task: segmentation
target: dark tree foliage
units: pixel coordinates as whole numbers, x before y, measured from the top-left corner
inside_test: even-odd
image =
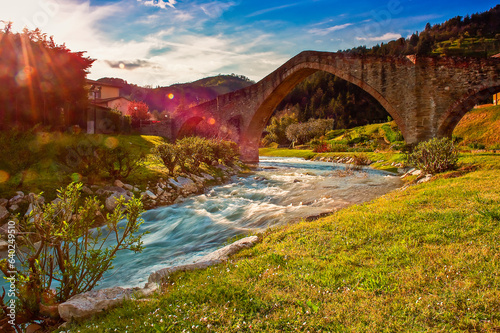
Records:
[[[334,119],[335,128],[349,128],[379,121],[385,121],[389,115],[385,110],[374,98],[357,86],[326,72],[317,72],[306,79],[294,88],[284,99],[277,108],[277,110],[287,110],[289,109],[298,110],[298,118],[299,122],[305,122],[311,119],[327,118]]]
[[[92,65],[94,60],[83,56],[83,52],[72,52],[63,45],[57,45],[52,38],[38,30],[31,31],[26,29],[21,33],[12,33],[10,23],[0,33],[0,96],[0,129],[6,129],[14,127],[22,128],[30,128],[37,124],[51,127],[55,129],[85,122],[84,116],[87,105],[87,93],[84,87],[88,68]]]
[[[407,55],[411,54],[426,55],[448,55],[467,56],[486,57],[500,52],[500,5],[497,5],[488,11],[465,16],[457,16],[448,20],[441,24],[432,25],[427,23],[424,30],[419,34],[416,32],[406,39],[402,38],[375,46],[369,49],[365,46],[360,46],[343,52],[358,54],[389,55]],[[446,41],[456,41],[460,41],[455,46],[454,50],[440,44]],[[475,43],[473,45],[469,44],[459,45],[466,38],[473,39]]]

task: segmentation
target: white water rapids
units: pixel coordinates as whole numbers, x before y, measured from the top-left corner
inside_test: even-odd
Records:
[[[323,162],[313,162],[295,158],[261,157],[259,167],[254,174],[244,177],[234,176],[230,183],[208,189],[205,194],[190,197],[182,203],[146,211],[142,216],[146,222],[141,226],[141,232],[150,231],[143,238],[145,248],[142,253],[135,254],[130,251],[119,252],[114,262],[114,269],[108,272],[99,285],[98,289],[114,286],[130,287],[143,286],[151,272],[173,265],[187,264],[223,246],[231,238],[237,235],[252,233],[276,225],[290,223],[307,217],[329,212],[349,205],[368,201],[384,194],[400,186],[402,181],[398,177],[388,173],[367,168],[349,173],[342,172],[346,166]]]

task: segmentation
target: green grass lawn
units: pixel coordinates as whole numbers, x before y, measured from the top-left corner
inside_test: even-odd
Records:
[[[462,139],[461,145],[467,145],[475,143],[483,144],[487,148],[500,150],[500,106],[492,106],[490,107],[478,108],[470,111],[465,115],[457,125],[453,133],[455,137]]]
[[[404,191],[395,191],[370,202],[344,209],[322,219],[271,229],[264,233],[259,244],[236,255],[229,262],[200,271],[177,273],[164,284],[162,293],[143,301],[131,301],[100,316],[69,327],[65,332],[182,332],[280,332],[284,331],[335,332],[425,332],[496,331],[500,329],[500,162],[500,155],[466,155],[461,163],[476,164],[477,170],[467,173],[446,173],[427,183],[414,186]]]

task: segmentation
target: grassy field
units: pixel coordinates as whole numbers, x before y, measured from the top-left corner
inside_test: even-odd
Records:
[[[492,106],[489,107],[473,109],[465,115],[454,130],[453,135],[458,138],[462,139],[461,145],[467,146],[468,145],[474,146],[474,144],[481,144],[486,147],[484,148],[500,150],[500,106]]]
[[[460,160],[471,172],[451,172],[440,175],[431,182],[414,186],[404,191],[395,191],[366,204],[353,206],[316,221],[300,223],[269,230],[261,236],[262,240],[255,248],[242,251],[225,264],[194,272],[178,273],[165,282],[164,292],[144,301],[129,301],[123,306],[87,321],[69,327],[66,332],[223,332],[279,332],[284,331],[337,332],[450,332],[473,331],[483,332],[500,330],[500,190],[500,154],[469,155]]]

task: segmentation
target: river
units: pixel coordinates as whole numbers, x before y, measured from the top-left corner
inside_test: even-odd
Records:
[[[401,186],[401,180],[397,176],[381,171],[365,168],[355,171],[346,171],[346,166],[323,162],[316,162],[295,158],[261,157],[259,165],[253,174],[245,177],[234,176],[230,183],[208,189],[204,194],[190,197],[181,203],[149,210],[142,214],[144,221],[140,232],[149,231],[143,238],[145,248],[142,253],[135,254],[130,251],[119,252],[114,262],[114,269],[106,273],[98,289],[115,286],[130,287],[143,286],[152,272],[173,265],[192,263],[197,259],[225,245],[229,239],[241,234],[254,233],[273,226],[295,222],[307,217],[323,214],[354,204],[371,200]]]

